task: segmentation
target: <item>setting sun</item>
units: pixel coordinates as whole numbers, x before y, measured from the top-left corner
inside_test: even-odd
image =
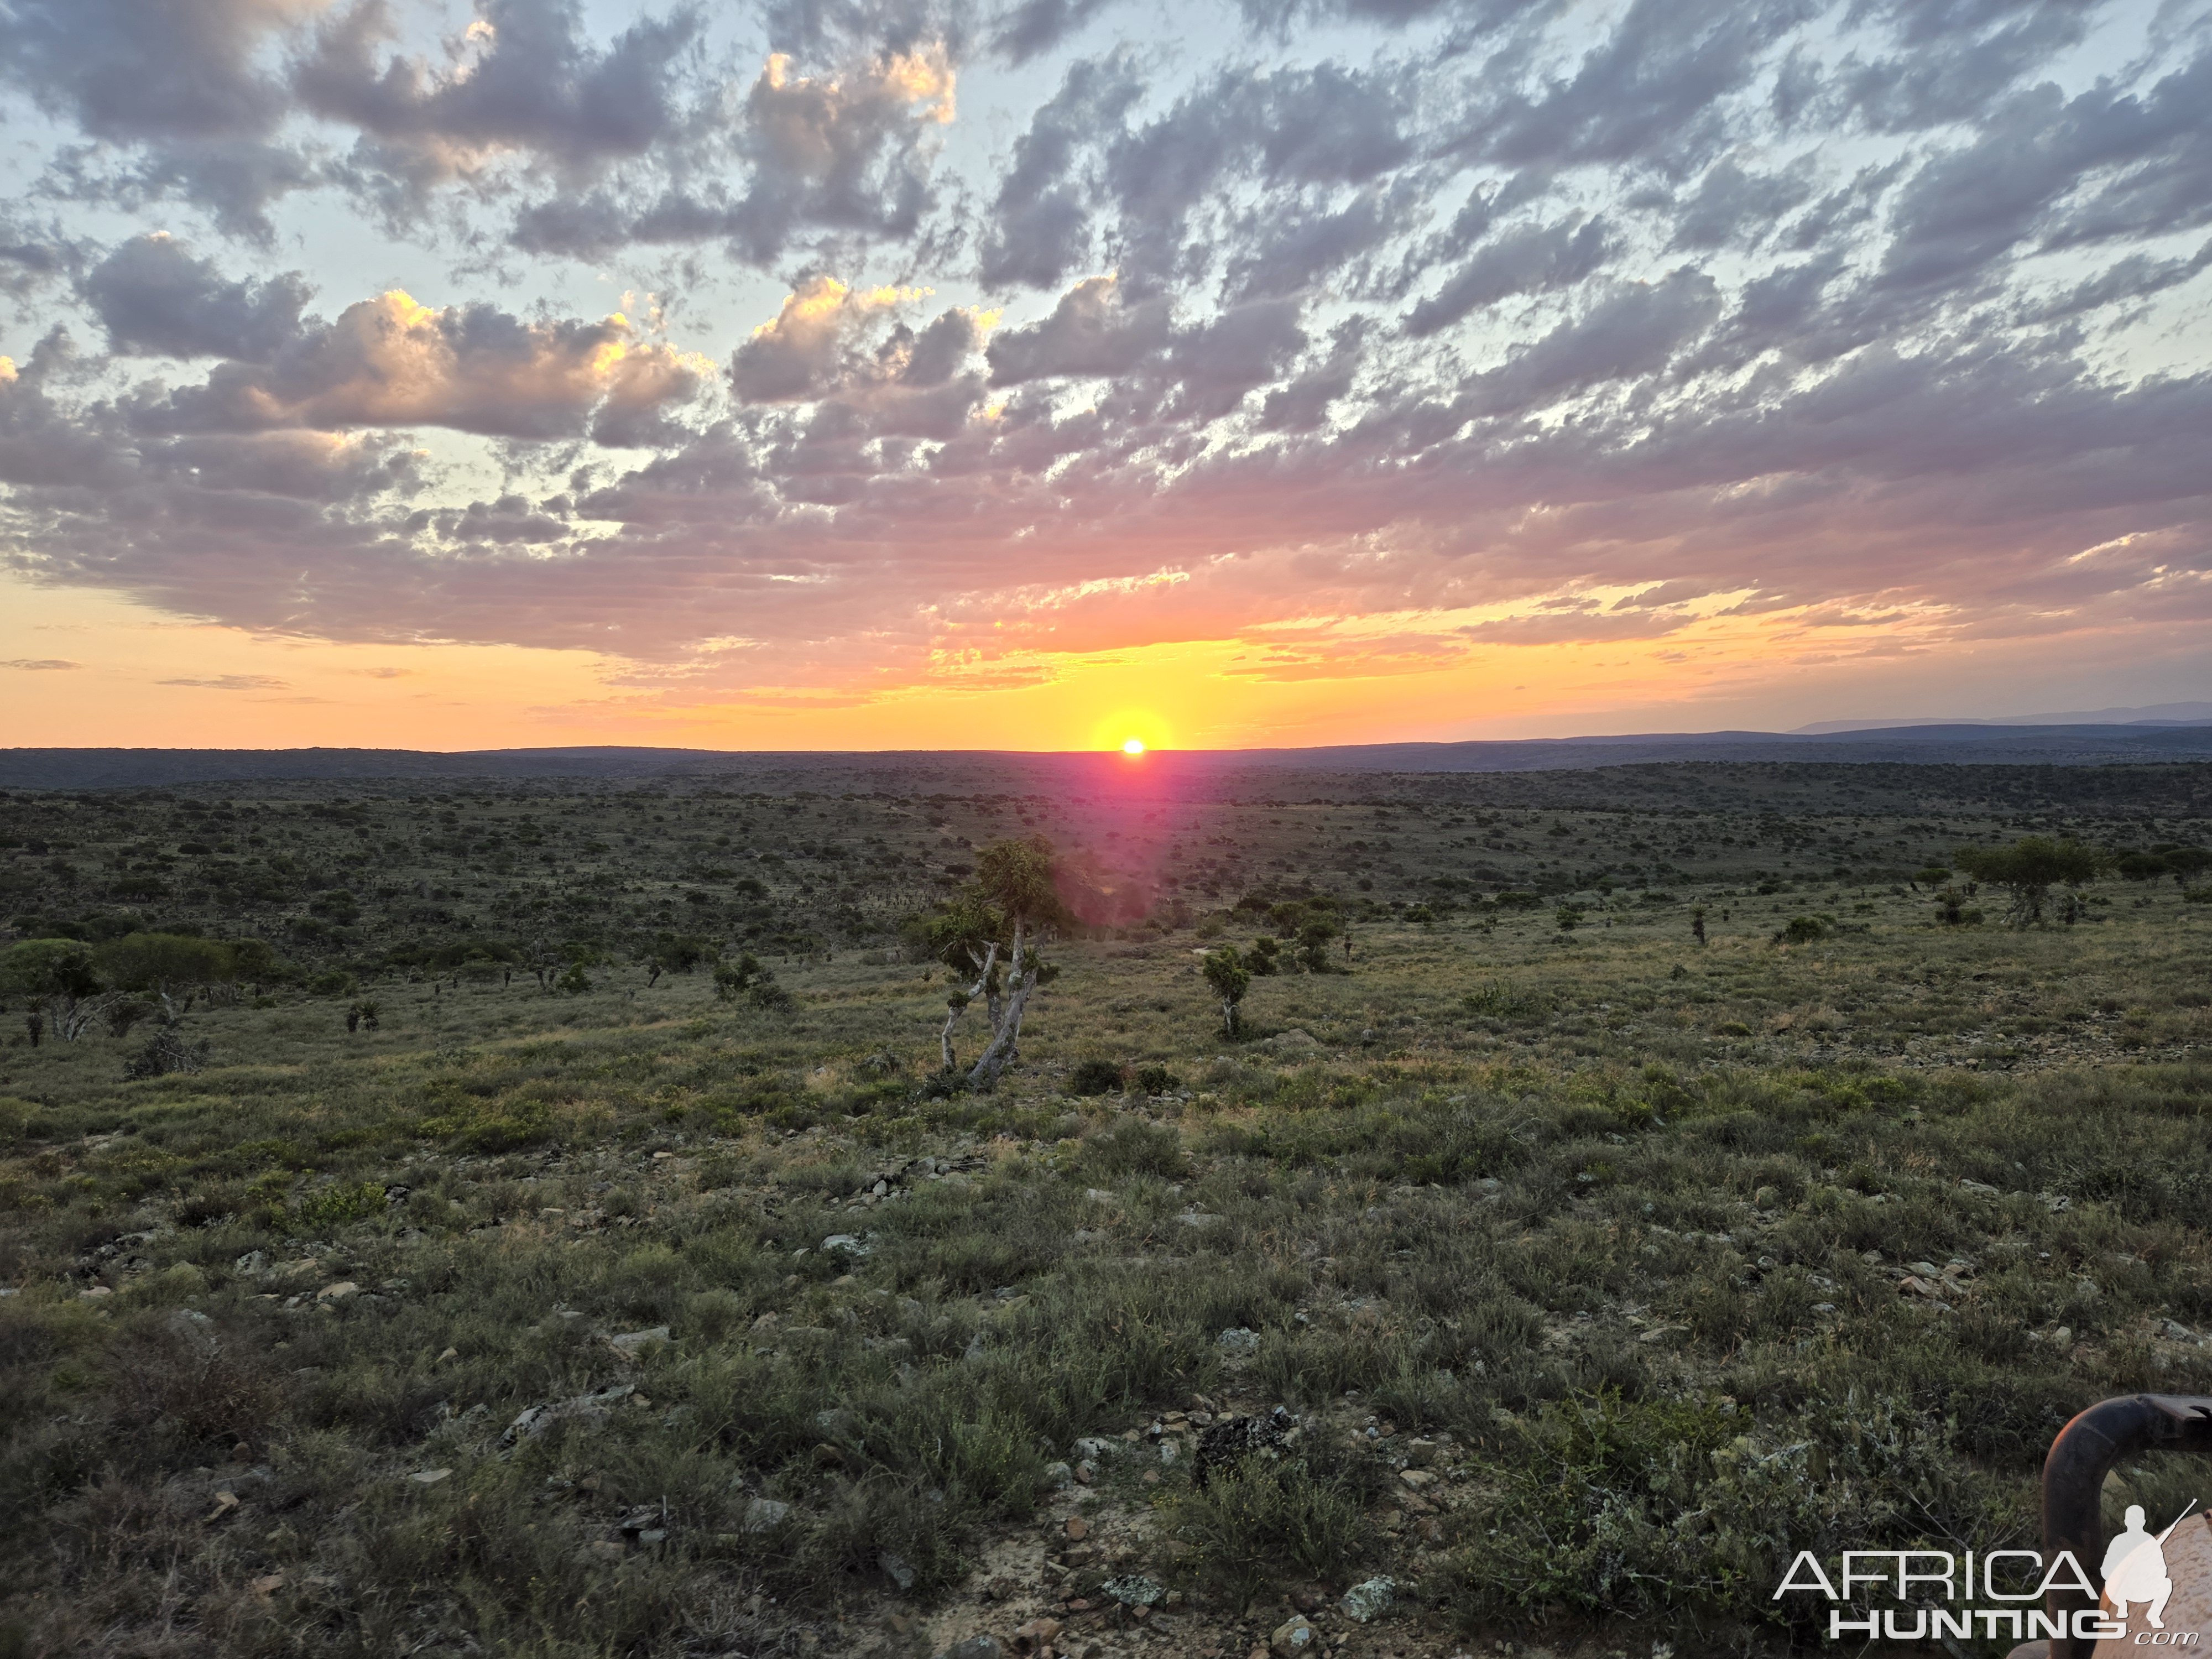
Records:
[[[1132,736],[1121,744],[1121,750],[1125,755],[1134,757],[1142,756],[1146,751],[1146,745],[1143,739]]]

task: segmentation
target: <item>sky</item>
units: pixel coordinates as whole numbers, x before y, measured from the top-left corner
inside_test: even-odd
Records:
[[[1728,728],[2169,702],[2212,695],[2212,0],[820,0],[666,7],[588,0],[0,0],[0,700],[9,745],[490,747],[631,742],[734,749],[1224,747]]]

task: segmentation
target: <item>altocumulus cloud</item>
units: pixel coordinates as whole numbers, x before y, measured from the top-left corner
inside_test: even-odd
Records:
[[[1343,0],[1185,8],[1164,43],[1145,9],[1103,0],[846,0],[749,12],[488,0],[441,35],[369,0],[19,0],[0,11],[0,80],[43,118],[39,187],[0,228],[0,289],[16,309],[0,373],[0,530],[15,570],[240,626],[358,641],[492,641],[611,652],[690,691],[1026,672],[1023,652],[1242,636],[1249,674],[1405,673],[1462,652],[1665,636],[1728,617],[1990,641],[2081,630],[2182,650],[2211,613],[2212,13],[2199,4],[1872,2],[1844,14],[1784,0],[1628,0],[1603,11],[1494,0]],[[311,257],[342,215],[377,225],[406,284]],[[578,304],[597,281],[664,296]],[[117,240],[112,207],[150,227]]]

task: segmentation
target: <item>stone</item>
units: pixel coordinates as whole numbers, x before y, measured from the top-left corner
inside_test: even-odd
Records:
[[[1294,1656],[1316,1655],[1322,1650],[1322,1635],[1302,1613],[1279,1625],[1271,1634],[1268,1650],[1279,1659],[1294,1659]]]
[[[1342,1606],[1346,1615],[1357,1622],[1364,1624],[1372,1620],[1390,1607],[1397,1589],[1395,1581],[1388,1577],[1375,1577],[1353,1586],[1342,1598]]]
[[[1066,1490],[1075,1483],[1075,1473],[1066,1462],[1055,1462],[1046,1466],[1040,1477],[1040,1484],[1046,1490]]]
[[[424,1486],[435,1485],[449,1478],[453,1473],[450,1468],[414,1472],[406,1478],[411,1482]]]
[[[1072,1540],[1080,1541],[1088,1537],[1090,1528],[1087,1520],[1081,1516],[1071,1517],[1066,1522],[1064,1529],[1066,1537]]]
[[[902,1593],[911,1590],[917,1579],[916,1569],[903,1558],[889,1550],[879,1553],[878,1565],[887,1578]]]
[[[672,1342],[671,1327],[663,1326],[611,1335],[605,1339],[607,1345],[623,1358],[633,1361],[641,1360],[648,1351],[668,1345]]]
[[[1134,1574],[1107,1581],[1099,1587],[1102,1593],[1126,1607],[1135,1608],[1149,1608],[1162,1601],[1167,1593],[1164,1586],[1146,1575]]]
[[[864,1257],[870,1254],[870,1247],[857,1237],[847,1234],[838,1234],[828,1237],[823,1241],[821,1248],[824,1252],[842,1254],[855,1259]]]
[[[321,1304],[334,1303],[357,1294],[362,1287],[356,1283],[349,1279],[327,1285],[316,1292],[316,1300]]]
[[[1220,1332],[1217,1338],[1217,1346],[1226,1354],[1235,1356],[1248,1356],[1257,1352],[1261,1341],[1258,1333],[1248,1328],[1231,1328]]]
[[[512,1446],[521,1439],[538,1437],[561,1421],[575,1419],[595,1425],[604,1422],[611,1408],[635,1394],[633,1384],[619,1384],[561,1401],[532,1406],[520,1414],[501,1435],[501,1445]]]
[[[1410,1468],[1400,1472],[1400,1480],[1407,1487],[1417,1492],[1434,1484],[1438,1477],[1432,1472],[1426,1469]]]
[[[1038,1654],[1055,1640],[1063,1628],[1061,1621],[1047,1617],[1037,1617],[1018,1626],[1012,1633],[1014,1650],[1019,1655]]]
[[[749,1534],[770,1531],[781,1525],[788,1519],[793,1508],[789,1503],[763,1497],[753,1497],[747,1504],[742,1522],[742,1530]]]

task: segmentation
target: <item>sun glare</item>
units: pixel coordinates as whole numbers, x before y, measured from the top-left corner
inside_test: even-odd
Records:
[[[1141,738],[1131,736],[1121,744],[1121,752],[1129,757],[1142,757],[1146,753],[1146,745]]]

